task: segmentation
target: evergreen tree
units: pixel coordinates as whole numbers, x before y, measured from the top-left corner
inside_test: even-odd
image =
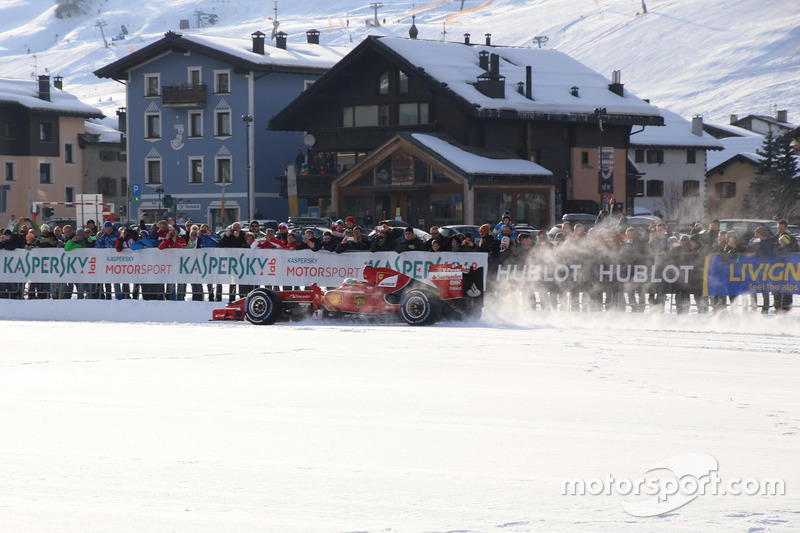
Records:
[[[54,15],[59,19],[67,17],[68,18],[76,15],[88,13],[90,5],[89,6],[91,0],[55,0],[57,7]]]
[[[798,163],[788,137],[775,137],[770,130],[765,138],[761,149],[756,152],[761,158],[755,180],[751,183],[749,196],[745,198],[744,207],[746,213],[756,218],[771,218],[776,215],[785,218],[798,218],[800,214],[800,206],[797,202],[800,198],[800,178],[797,178],[798,172]]]

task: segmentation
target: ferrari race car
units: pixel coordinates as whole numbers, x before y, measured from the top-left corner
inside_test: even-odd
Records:
[[[345,279],[339,288],[324,290],[315,284],[308,290],[293,290],[275,291],[264,288],[253,289],[246,297],[230,303],[223,309],[213,310],[213,320],[245,320],[258,325],[270,325],[279,320],[294,320],[310,317],[334,317],[364,315],[399,315],[407,324],[414,325],[432,324],[441,317],[456,318],[480,317],[483,304],[483,268],[465,270],[462,266],[446,264],[429,265],[428,280],[418,280],[386,267],[373,267],[368,264],[364,269],[364,280]]]

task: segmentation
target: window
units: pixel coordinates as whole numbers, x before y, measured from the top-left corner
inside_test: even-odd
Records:
[[[428,103],[402,103],[398,105],[399,118],[399,125],[405,125],[424,124],[428,123]]]
[[[375,105],[370,106],[355,106],[354,111],[354,127],[375,126],[379,125],[379,106]]]
[[[76,196],[76,187],[72,186],[67,186],[69,187],[65,187],[65,202],[70,203],[71,203],[75,202]]]
[[[97,179],[97,188],[98,194],[101,194],[107,197],[110,196],[116,196],[116,182],[113,178],[107,177],[102,177]]]
[[[219,137],[226,136],[231,136],[231,116],[230,111],[224,110],[226,111],[215,111],[216,118],[215,123],[215,136]]]
[[[161,184],[162,182],[161,159],[152,159],[146,161],[146,184]]]
[[[193,111],[188,113],[189,130],[188,137],[193,138],[198,138],[203,136],[203,111]]]
[[[664,155],[663,150],[653,149],[649,149],[651,150],[647,150],[647,163],[655,163],[662,164],[664,161]]]
[[[5,138],[9,140],[17,140],[17,128],[15,123],[11,122],[5,122]]]
[[[380,95],[389,95],[389,72],[384,72],[379,76],[378,85],[378,91]]]
[[[188,83],[191,85],[198,85],[202,84],[202,71],[200,67],[188,67]]]
[[[590,167],[589,160],[589,153],[586,151],[582,151],[581,154],[581,166],[585,168]]]
[[[715,185],[716,193],[718,197],[723,198],[732,198],[736,196],[736,182],[720,182]]]
[[[42,142],[53,142],[53,124],[49,122],[40,122],[39,125],[39,140]]]
[[[409,80],[407,74],[401,70],[399,71],[398,88],[398,93],[409,93]]]
[[[65,143],[64,148],[64,162],[67,164],[75,164],[75,160],[74,145],[73,143]]]
[[[203,157],[189,157],[189,184],[203,184]]]
[[[634,159],[635,163],[644,163],[645,161],[645,151],[642,149],[636,149]]]
[[[160,74],[144,74],[145,86],[145,97],[156,97],[160,96]]]
[[[643,197],[645,194],[645,185],[644,187],[645,182],[641,179],[637,179],[636,182],[636,191],[635,195],[638,197]]]
[[[345,107],[342,114],[343,118],[343,127],[354,127],[354,107]]]
[[[695,164],[696,162],[696,151],[694,150],[687,150],[687,154],[686,163],[689,164]]]
[[[696,180],[683,180],[683,197],[698,197],[700,194],[700,182]]]
[[[425,184],[429,183],[430,179],[430,167],[427,163],[420,159],[414,156],[414,184]]]
[[[648,180],[646,183],[647,197],[663,197],[664,182],[660,180]]]
[[[41,162],[39,165],[39,174],[40,184],[54,184],[53,163],[45,162]]]
[[[216,168],[215,183],[221,184],[222,183],[231,183],[231,159],[226,157],[220,157],[216,159]]]
[[[160,113],[146,113],[146,125],[145,127],[146,139],[161,139],[161,123],[160,121],[161,117]]]
[[[230,73],[227,69],[223,71],[214,71],[214,94],[226,94],[230,93]]]
[[[5,181],[17,181],[17,175],[16,162],[10,161],[5,161]]]
[[[128,196],[128,185],[127,178],[123,177],[121,178],[120,179],[120,190],[121,196],[126,197]]]

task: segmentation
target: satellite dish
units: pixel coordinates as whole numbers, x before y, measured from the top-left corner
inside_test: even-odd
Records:
[[[306,133],[303,137],[304,144],[309,147],[310,147],[314,146],[315,142],[315,138],[312,134]]]

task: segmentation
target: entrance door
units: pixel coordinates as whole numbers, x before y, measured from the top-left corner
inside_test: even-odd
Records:
[[[375,213],[376,219],[385,219],[389,220],[396,219],[407,221],[408,211],[408,194],[391,193],[393,194],[381,194],[375,196]]]

